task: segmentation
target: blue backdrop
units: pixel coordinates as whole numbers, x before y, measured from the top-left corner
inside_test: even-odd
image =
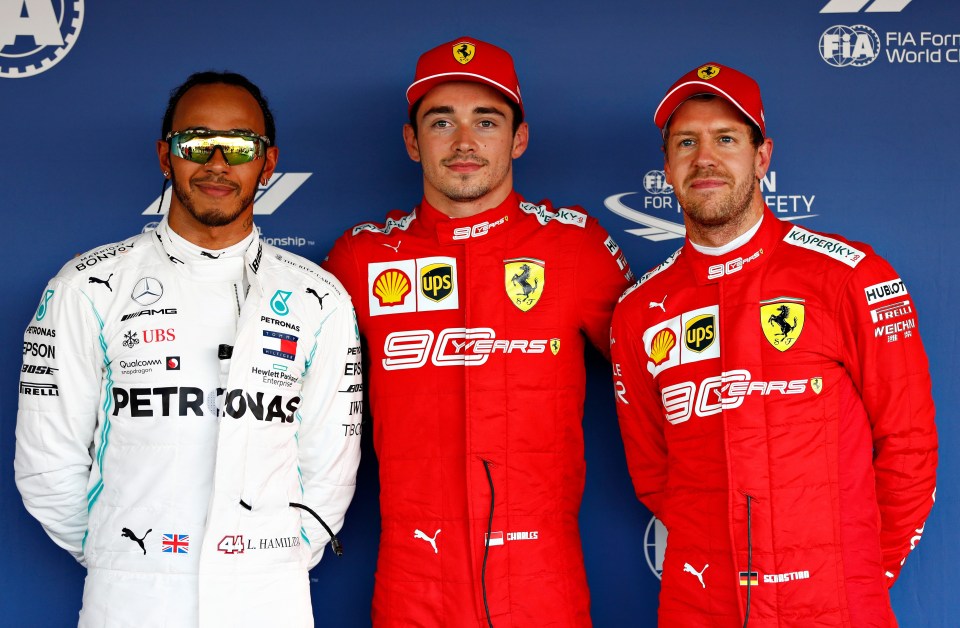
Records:
[[[8,626],[67,626],[76,622],[84,572],[24,511],[12,478],[20,338],[47,280],[74,254],[133,234],[155,221],[161,178],[154,147],[169,90],[197,69],[228,69],[249,75],[270,97],[278,121],[279,175],[256,201],[256,221],[266,238],[318,262],[346,226],[417,204],[422,192],[419,166],[408,160],[400,136],[406,113],[404,94],[420,52],[465,33],[500,44],[516,58],[531,132],[530,150],[516,163],[516,186],[525,197],[586,206],[617,239],[638,275],[679,247],[682,219],[661,174],[662,158],[652,112],[667,88],[680,74],[709,60],[730,64],[754,76],[763,87],[769,135],[775,140],[772,168],[763,185],[768,202],[783,218],[802,219],[804,226],[869,242],[899,269],[915,299],[933,374],[941,443],[938,502],[891,598],[902,626],[955,626],[960,604],[950,591],[960,555],[955,537],[958,505],[956,410],[958,282],[948,248],[960,225],[956,143],[960,135],[960,4],[938,0],[807,0],[779,4],[754,0],[612,1],[591,4],[566,0],[462,4],[432,2],[266,3],[256,1],[131,3],[72,0],[0,0],[0,118],[3,122],[0,186],[0,230],[5,248],[0,366],[0,606]],[[585,418],[588,476],[580,520],[596,625],[654,625],[659,582],[655,571],[664,538],[632,493],[615,418],[608,365],[591,353]],[[358,489],[342,535],[347,553],[339,560],[329,554],[311,574],[318,626],[367,626],[379,530],[376,462],[366,436]]]

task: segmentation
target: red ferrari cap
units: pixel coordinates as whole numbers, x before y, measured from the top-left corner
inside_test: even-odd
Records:
[[[698,94],[711,93],[726,99],[735,106],[754,124],[760,129],[762,135],[766,137],[764,114],[759,85],[752,78],[730,67],[715,63],[708,63],[690,71],[673,84],[656,109],[654,121],[662,133],[676,109],[689,98]]]
[[[470,37],[462,37],[436,47],[422,54],[418,61],[414,80],[406,92],[408,110],[431,89],[441,83],[455,81],[464,81],[484,83],[498,90],[509,100],[515,103],[523,110],[519,84],[512,58],[508,52],[494,45]]]

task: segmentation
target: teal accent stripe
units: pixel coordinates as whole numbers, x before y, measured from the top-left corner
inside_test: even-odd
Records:
[[[302,526],[300,529],[300,534],[301,536],[308,546],[308,547],[312,547],[312,545],[309,539],[306,534],[305,530]]]
[[[112,406],[112,391],[114,384],[111,366],[107,358],[107,344],[103,333],[104,321],[94,306],[93,311],[99,326],[98,340],[103,354],[103,362],[106,373],[106,380],[105,395],[102,406],[103,416],[103,422],[101,428],[101,441],[97,450],[96,459],[100,477],[97,482],[88,493],[87,500],[88,500],[87,511],[90,512],[103,490],[103,470],[105,455],[108,447],[112,425],[110,418],[110,410]]]

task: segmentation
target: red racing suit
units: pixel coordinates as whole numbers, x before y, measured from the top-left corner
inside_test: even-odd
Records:
[[[664,626],[741,626],[748,613],[749,626],[895,626],[887,590],[898,576],[903,560],[918,541],[934,500],[937,447],[930,379],[912,298],[892,267],[865,245],[817,233],[780,221],[767,209],[757,233],[744,245],[719,257],[700,254],[689,243],[648,274],[621,300],[614,317],[611,344],[618,412],[631,476],[639,498],[668,529],[667,548],[663,563],[659,621]]]
[[[468,218],[451,219],[424,202],[411,213],[391,212],[384,225],[360,224],[339,238],[323,266],[340,279],[355,300],[360,329],[370,352],[368,387],[373,421],[373,440],[380,468],[382,526],[372,614],[375,625],[458,626],[487,624],[487,610],[495,626],[589,626],[589,597],[577,524],[585,473],[581,424],[585,391],[584,337],[608,356],[609,323],[616,300],[633,279],[623,253],[596,220],[579,209],[554,208],[546,201],[532,205],[513,192],[501,205]]]

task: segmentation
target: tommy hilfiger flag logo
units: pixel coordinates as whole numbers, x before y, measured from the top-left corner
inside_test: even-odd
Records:
[[[296,360],[296,353],[298,337],[288,334],[267,330],[263,330],[264,344],[263,353],[269,355],[291,361]]]
[[[739,572],[739,580],[740,586],[757,586],[759,582],[758,572],[751,571],[749,572]]]
[[[188,554],[189,542],[189,535],[183,534],[162,534],[162,553],[184,554]]]

